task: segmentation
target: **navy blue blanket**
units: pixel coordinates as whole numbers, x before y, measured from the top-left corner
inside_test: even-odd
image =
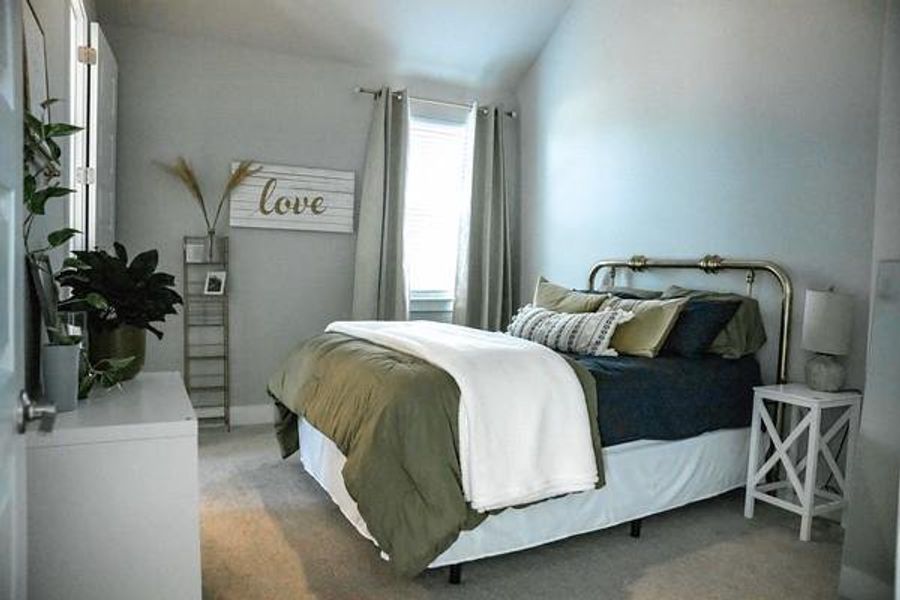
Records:
[[[695,436],[708,431],[749,426],[752,407],[753,386],[761,384],[759,364],[753,356],[732,360],[710,355],[702,358],[687,358],[672,356],[649,358],[627,356],[607,357],[572,356],[592,373],[597,383],[600,433],[603,446],[610,446],[640,439],[677,440]]]

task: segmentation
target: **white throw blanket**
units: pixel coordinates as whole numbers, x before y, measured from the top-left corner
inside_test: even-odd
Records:
[[[461,326],[425,321],[398,322],[333,322],[326,329],[366,340],[421,358],[442,369],[454,378],[460,390],[459,409],[459,454],[464,495],[474,509],[482,512],[541,500],[563,494],[591,489],[598,480],[597,470],[584,393],[576,374],[564,358],[551,350],[533,342],[499,333],[488,332]]]

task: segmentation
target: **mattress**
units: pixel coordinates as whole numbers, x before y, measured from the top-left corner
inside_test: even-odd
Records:
[[[661,440],[680,440],[721,429],[749,427],[752,408],[753,387],[761,384],[759,364],[753,355],[734,360],[711,355],[700,358],[669,356],[647,358],[627,356],[609,357],[572,356],[590,371],[596,381],[598,396],[598,415],[602,444],[607,447],[642,439]]]
[[[517,509],[508,509],[488,518],[475,529],[462,532],[454,543],[428,566],[434,568],[521,550],[584,533],[612,526],[678,507],[740,487],[745,483],[749,440],[749,428],[720,429],[677,441],[639,440],[604,448],[603,457],[607,483],[602,489],[572,494]],[[345,459],[333,442],[301,418],[298,422],[300,437],[300,457],[305,470],[320,484],[359,533],[375,543],[354,501],[345,488],[341,472]]]

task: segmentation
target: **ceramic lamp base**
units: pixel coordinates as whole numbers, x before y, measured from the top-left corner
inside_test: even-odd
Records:
[[[824,354],[816,354],[806,362],[806,383],[812,389],[817,391],[832,392],[837,391],[843,388],[846,375],[846,371],[843,365],[839,362],[833,356]]]

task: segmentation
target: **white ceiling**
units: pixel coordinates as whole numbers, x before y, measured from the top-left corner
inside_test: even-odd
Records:
[[[516,83],[537,56],[572,0],[96,0],[101,22],[142,27],[189,36],[199,36],[308,57],[336,60],[377,68],[392,73],[444,80],[463,85],[504,89]]]

